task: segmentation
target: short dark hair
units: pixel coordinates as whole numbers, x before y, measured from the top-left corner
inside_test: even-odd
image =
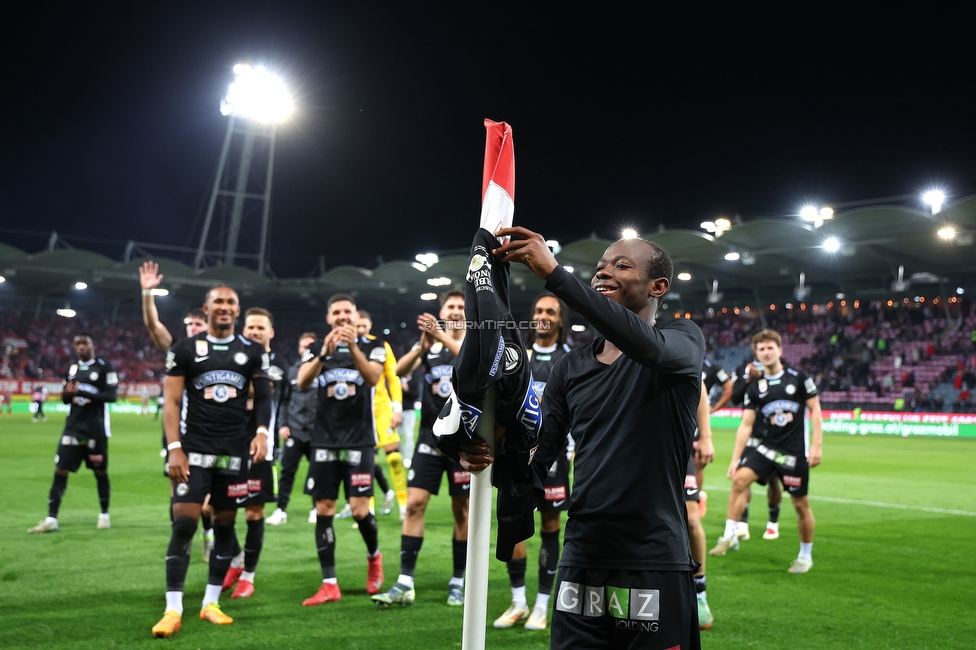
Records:
[[[248,309],[245,313],[245,320],[250,316],[254,315],[257,316],[264,316],[268,319],[271,326],[274,327],[274,319],[271,313],[267,309],[259,307],[253,307]]]
[[[648,277],[651,279],[662,278],[666,278],[670,285],[673,280],[673,263],[667,251],[655,243],[641,239],[650,246],[653,252],[650,261],[648,269]]]
[[[83,331],[76,333],[73,338],[83,338],[81,337],[88,338],[94,345],[94,338],[92,334],[88,330],[83,330]]]
[[[314,339],[312,340],[317,340],[318,336],[315,332],[308,331],[301,334],[298,338],[299,341],[303,339],[310,338]]]
[[[361,318],[372,321],[371,315],[370,315],[368,311],[359,309],[358,311]]]
[[[347,301],[353,304],[354,308],[356,306],[356,302],[354,298],[350,295],[345,293],[338,293],[333,295],[328,299],[326,309],[328,311],[334,303],[341,301]]]
[[[184,318],[184,324],[187,319],[194,318],[198,318],[204,321],[204,322],[208,322],[208,318],[206,312],[201,308],[191,308],[186,314]]]
[[[237,294],[236,290],[231,287],[227,285],[222,283],[212,285],[207,291],[203,303],[206,304],[209,300],[209,296],[214,290],[222,288],[226,288],[232,291],[236,296]]]
[[[463,300],[465,299],[465,295],[463,291],[455,289],[456,290],[449,290],[440,295],[440,305],[442,308],[449,299],[457,297]]]
[[[557,300],[559,304],[559,314],[561,322],[560,328],[557,337],[557,344],[561,345],[565,343],[567,339],[567,334],[569,314],[568,307],[564,301],[550,292],[543,292],[534,299],[532,306],[532,313],[529,315],[531,320],[536,306],[540,299],[548,297]],[[534,340],[538,330],[531,329],[529,339]]]

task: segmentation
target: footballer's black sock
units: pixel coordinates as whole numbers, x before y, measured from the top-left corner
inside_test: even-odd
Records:
[[[65,493],[68,479],[67,475],[60,475],[56,473],[54,477],[49,495],[49,509],[48,516],[55,518],[57,517],[61,503]]]
[[[374,557],[378,549],[378,528],[377,521],[373,513],[368,513],[367,516],[361,519],[356,519],[359,531],[366,545],[369,556]]]
[[[696,593],[701,594],[706,591],[706,578],[704,573],[699,576],[694,576],[695,585]]]
[[[233,538],[232,542],[233,552],[233,556],[236,557],[240,556],[242,552],[242,549],[239,543],[236,533],[236,529],[232,529]]]
[[[739,519],[739,523],[747,523],[749,514],[749,504],[747,503]]]
[[[186,516],[173,520],[171,537],[168,548],[166,559],[166,577],[167,591],[183,591],[185,579],[190,559],[190,546],[196,530],[196,522]]]
[[[415,570],[417,559],[423,543],[424,537],[422,536],[418,537],[405,535],[401,536],[401,563],[400,574],[413,577]]]
[[[336,578],[335,567],[335,534],[332,524],[333,520],[333,516],[329,516],[317,515],[315,534],[317,550],[321,568],[323,580]]]
[[[525,576],[527,564],[526,558],[522,558],[520,559],[514,559],[507,562],[507,567],[510,580],[510,584],[512,588],[525,587]]]
[[[769,522],[774,523],[778,523],[780,512],[780,505],[769,505],[768,510]]]
[[[201,511],[201,521],[202,529],[205,533],[211,530],[212,526],[212,514],[205,511]]]
[[[377,483],[384,496],[389,491],[390,487],[388,480],[385,473],[380,465],[376,464],[374,467],[374,475]]]
[[[253,573],[256,569],[260,556],[263,545],[265,529],[265,523],[263,518],[259,520],[247,520],[247,532],[244,550],[244,571]]]
[[[97,473],[95,475],[97,483],[97,488],[101,510],[102,513],[108,513],[111,490],[110,481],[107,473],[102,472],[101,474]]]
[[[551,594],[554,581],[557,569],[560,549],[559,544],[559,530],[550,533],[544,532],[541,533],[542,542],[540,550],[539,563],[539,582],[538,593]]]
[[[235,555],[234,549],[236,538],[233,523],[223,523],[213,522],[214,543],[210,558],[208,580],[208,585],[222,585],[226,574]]]
[[[459,540],[453,539],[453,577],[458,579],[463,578],[466,564],[467,544],[467,540]]]

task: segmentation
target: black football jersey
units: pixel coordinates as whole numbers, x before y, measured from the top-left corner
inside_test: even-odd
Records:
[[[357,369],[349,347],[342,345],[326,357],[322,371],[315,380],[318,392],[318,404],[315,427],[310,441],[314,447],[338,449],[375,446],[377,441],[373,424],[372,387],[366,385],[361,374]],[[382,365],[386,359],[386,349],[382,338],[369,339],[359,336],[357,345],[367,359]],[[315,341],[306,351],[303,362],[311,362],[322,348],[322,341]]]
[[[547,381],[543,402],[543,434],[533,463],[537,472],[548,469],[561,450],[566,433],[571,430],[576,443],[574,483],[560,566],[583,568],[661,571],[690,571],[692,566],[683,484],[697,422],[704,340],[699,327],[688,319],[665,319],[653,325],[589,287],[558,266],[545,286],[591,323],[601,335],[589,344],[572,350],[556,363]],[[624,353],[608,366],[597,358],[608,339]]]
[[[185,383],[180,427],[184,447],[200,452],[222,454],[237,453],[242,442],[247,443],[255,433],[247,428],[249,416],[247,406],[251,381],[254,377],[266,376],[270,366],[270,358],[264,349],[238,335],[218,339],[205,332],[174,344],[167,354],[166,375],[184,377]]]
[[[272,409],[272,415],[269,430],[272,434],[268,439],[267,452],[265,459],[269,461],[274,461],[274,451],[278,443],[277,431],[279,410],[281,403],[282,389],[287,372],[278,364],[282,362],[273,351],[269,355],[269,366],[264,374],[272,381],[273,392]],[[252,435],[256,434],[257,426],[256,412],[251,408],[247,426]]]
[[[715,386],[721,386],[731,379],[728,373],[719,365],[714,363],[707,359],[704,359],[702,369],[702,379],[705,385],[706,390],[709,395]]]
[[[99,358],[94,358],[87,361],[78,360],[71,364],[64,377],[65,382],[78,381],[78,395],[72,399],[65,425],[65,430],[86,437],[111,437],[108,402],[116,402],[118,379],[117,374],[109,363]]]
[[[424,380],[421,399],[422,403],[421,428],[427,430],[431,429],[448,398],[453,393],[452,376],[453,364],[455,357],[448,348],[437,342],[421,357]],[[431,443],[431,439],[424,442]]]
[[[552,369],[557,361],[568,353],[572,349],[565,343],[542,348],[535,344],[527,351],[527,356],[535,390],[544,402],[544,390]],[[568,448],[569,440],[567,435],[562,455],[564,458]]]
[[[776,450],[799,456],[806,456],[808,443],[805,425],[805,415],[806,401],[818,394],[814,380],[801,370],[785,368],[774,376],[764,375],[750,384],[746,390],[744,401],[744,408],[756,410],[756,416],[752,437],[761,438],[766,446]]]

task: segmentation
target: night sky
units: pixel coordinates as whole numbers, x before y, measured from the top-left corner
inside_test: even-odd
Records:
[[[236,62],[246,61],[278,70],[295,93],[299,114],[280,132],[274,181],[270,264],[279,277],[306,276],[324,254],[328,266],[410,258],[421,252],[466,249],[479,215],[485,116],[513,124],[517,167],[516,222],[565,242],[590,235],[613,238],[625,224],[646,232],[659,228],[695,227],[703,220],[739,214],[745,219],[793,214],[807,201],[839,206],[848,202],[919,193],[935,183],[957,198],[976,192],[973,3],[879,3],[863,9],[762,5],[713,11],[702,5],[623,10],[585,5],[522,3],[532,8],[470,3],[343,3],[189,3],[159,2],[36,7],[5,23],[0,186],[0,240],[34,253],[46,245],[45,231],[57,230],[69,243],[120,259],[126,239],[194,246],[227,125],[218,108]]]

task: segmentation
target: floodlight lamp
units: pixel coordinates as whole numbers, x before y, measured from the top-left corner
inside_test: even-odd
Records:
[[[423,254],[417,254],[415,258],[419,263],[425,265],[426,267],[430,267],[439,262],[439,256],[435,253],[425,253]]]
[[[833,253],[839,251],[841,246],[839,240],[834,237],[830,237],[823,241],[822,247],[825,251]]]
[[[624,228],[621,234],[621,239],[629,239],[638,238],[639,236],[638,232],[632,228]]]
[[[927,191],[923,194],[922,199],[924,203],[930,206],[932,215],[939,213],[943,206],[946,197],[944,192],[937,189]]]
[[[74,288],[77,290],[85,290],[88,288],[88,284],[82,281],[79,281],[75,283]]]
[[[963,295],[965,292],[964,288],[962,287],[957,287],[956,292],[959,295]]]
[[[817,208],[811,205],[806,206],[802,207],[799,214],[802,219],[806,221],[816,221],[819,217],[819,212]]]
[[[728,252],[724,257],[725,260],[730,261],[736,261],[740,259],[740,254],[736,252]]]
[[[411,262],[411,266],[421,272],[426,272],[428,267],[424,265],[419,262]]]
[[[56,310],[57,315],[67,318],[74,318],[77,314],[75,310],[71,309],[69,305],[64,308]]]
[[[714,223],[716,229],[721,230],[727,230],[731,228],[731,221],[728,219],[723,217],[715,220]]]
[[[427,284],[431,286],[449,286],[452,282],[450,278],[444,277],[437,277],[433,278],[427,278]]]
[[[560,243],[557,240],[551,239],[546,241],[546,244],[550,249],[554,255],[560,253],[561,249]]]
[[[956,234],[955,229],[951,226],[945,226],[937,231],[939,237],[945,240],[951,240],[955,238]]]
[[[834,215],[833,209],[829,207],[824,207],[820,209],[819,214],[820,218],[826,220],[832,219]]]
[[[438,295],[433,292],[426,292],[421,294],[420,298],[425,301],[432,301],[437,299]]]
[[[6,280],[6,278],[4,276],[0,275],[0,284],[4,283]]]
[[[692,277],[690,273],[686,272],[682,272],[677,275],[677,279],[681,281],[690,281]]]
[[[282,80],[262,67],[255,67],[245,64],[236,64],[233,69],[235,76],[235,81],[231,83],[226,96],[221,103],[221,113],[226,116],[242,117],[260,122],[275,123],[285,121],[293,111],[294,107],[289,93]]]
[[[712,221],[705,221],[700,224],[700,228],[710,233],[715,232],[716,228],[716,223]]]

